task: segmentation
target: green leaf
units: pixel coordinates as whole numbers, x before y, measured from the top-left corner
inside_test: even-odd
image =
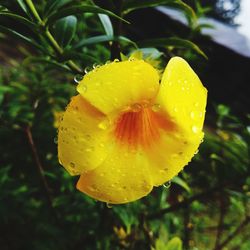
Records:
[[[47,3],[44,9],[44,15],[45,17],[49,15],[56,10],[61,7],[70,2],[72,1],[70,0],[51,0],[47,1]]]
[[[174,183],[178,185],[184,189],[188,192],[190,193],[190,191],[191,191],[189,186],[188,185],[184,180],[177,176],[175,176],[172,180],[171,179],[172,183]]]
[[[55,13],[50,15],[47,20],[46,25],[49,25],[53,23],[57,20],[64,17],[72,15],[81,14],[85,13],[86,12],[90,13],[105,14],[113,17],[128,23],[128,22],[110,11],[105,9],[103,9],[97,6],[85,5],[76,5],[69,7],[60,9],[59,11]]]
[[[170,37],[172,38],[162,38],[146,40],[139,42],[138,41],[139,46],[144,47],[153,47],[151,46],[160,47],[169,47],[171,46],[177,48],[182,48],[189,49],[193,50],[202,56],[206,59],[208,59],[206,55],[197,45],[192,42],[188,40],[174,37]]]
[[[5,34],[11,35],[11,36],[19,39],[24,41],[30,45],[31,45],[44,52],[45,53],[47,53],[45,49],[41,46],[31,39],[11,29],[5,27],[1,25],[0,26],[0,32],[4,33]]]
[[[0,11],[0,16],[2,16],[6,17],[11,18],[23,24],[28,27],[32,30],[35,31],[37,30],[37,26],[32,22],[30,21],[26,18],[22,16],[15,14],[12,13],[8,11]]]
[[[25,59],[23,63],[27,65],[31,63],[38,63],[47,64],[59,69],[62,70],[69,72],[71,72],[71,71],[67,66],[52,60],[52,59],[44,57],[29,57]]]
[[[175,237],[173,238],[167,243],[166,250],[182,250],[182,242],[180,238],[179,237]]]
[[[119,37],[114,36],[100,35],[101,36],[96,36],[85,39],[79,42],[79,43],[72,47],[76,48],[74,49],[80,48],[87,45],[90,45],[98,43],[113,41],[120,41],[126,42],[131,44],[135,47],[137,48],[137,47],[136,43],[129,39],[123,36],[117,36]]]
[[[84,64],[95,63],[97,62],[98,64],[98,59],[92,56],[88,55],[85,52],[84,54],[82,53],[71,51],[65,51],[61,57],[62,62],[63,61],[74,60],[79,60],[85,62],[89,62]]]
[[[77,22],[77,18],[74,16],[68,16],[59,20],[55,23],[54,32],[53,32],[55,37],[57,41],[61,47],[65,47],[70,44],[76,32]]]
[[[114,35],[112,23],[111,22],[109,16],[108,16],[104,14],[98,14],[99,17],[104,28],[105,32],[107,36],[112,36]]]
[[[17,2],[21,8],[24,12],[25,14],[26,12],[27,16],[31,17],[31,16],[27,7],[23,0],[17,0]]]

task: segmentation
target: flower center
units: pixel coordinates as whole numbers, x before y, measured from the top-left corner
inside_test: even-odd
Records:
[[[169,118],[167,114],[161,112],[159,105],[155,105],[151,106],[143,104],[134,104],[129,110],[121,114],[116,123],[115,132],[114,130],[115,136],[119,142],[125,145],[135,148],[139,146],[148,147],[159,140],[161,130],[169,131],[170,132],[175,129],[175,125]]]

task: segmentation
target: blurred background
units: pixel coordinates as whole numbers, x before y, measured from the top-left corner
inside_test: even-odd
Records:
[[[107,249],[180,250],[184,249],[199,250],[250,250],[250,171],[249,167],[250,115],[250,0],[189,0],[185,1],[177,0],[47,0],[18,0],[12,1],[0,0],[0,250],[31,249],[36,250]],[[57,155],[57,130],[59,119],[71,97],[76,94],[75,86],[84,74],[93,68],[114,59],[125,59],[132,54],[144,59],[162,71],[171,56],[182,56],[190,63],[208,90],[209,97],[205,125],[205,139],[190,165],[170,182],[154,189],[150,195],[138,201],[124,205],[113,205],[98,202],[77,191],[75,185],[78,177],[72,177],[59,165]]]

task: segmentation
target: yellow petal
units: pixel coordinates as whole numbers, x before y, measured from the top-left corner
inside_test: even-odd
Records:
[[[159,92],[156,101],[156,103],[160,105],[162,111],[168,115],[177,128],[176,130],[169,133],[165,131],[162,134],[161,139],[156,146],[152,148],[148,155],[151,161],[151,165],[150,172],[152,176],[154,185],[160,185],[174,177],[191,159],[197,150],[203,138],[204,134],[202,130],[204,119],[207,96],[207,90],[203,86],[198,77],[184,59],[178,57],[174,57],[169,62],[164,72]]]
[[[157,71],[150,65],[142,60],[133,60],[135,61],[113,62],[95,69],[87,74],[79,84],[77,90],[86,100],[103,113],[108,114],[125,109],[129,106],[144,100],[152,100],[157,94],[159,87],[159,77]]]
[[[148,194],[152,189],[151,178],[148,171],[148,162],[143,151],[133,151],[129,150],[125,147],[120,147],[114,144],[114,145],[110,147],[110,151],[109,155],[103,163],[97,168],[87,173],[82,174],[77,184],[77,188],[81,191],[98,200],[113,204],[127,203],[138,199]]]
[[[105,144],[108,140],[108,136],[107,132],[100,128],[100,123],[106,119],[105,115],[86,102],[80,95],[73,97],[65,112],[59,127],[58,138],[58,154],[60,163],[68,170],[70,174],[74,175],[83,173],[92,169],[99,165],[104,159],[106,157],[107,151]]]

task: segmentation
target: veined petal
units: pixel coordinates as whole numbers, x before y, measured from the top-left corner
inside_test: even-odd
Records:
[[[125,147],[121,147],[117,145],[113,145],[110,149],[110,154],[102,164],[97,168],[85,174],[82,174],[77,184],[77,188],[81,191],[98,200],[114,204],[119,204],[133,201],[147,195],[153,188],[150,175],[148,171],[148,161],[143,151],[132,151]]]
[[[79,84],[77,90],[86,100],[103,113],[108,114],[118,111],[123,110],[127,107],[136,103],[140,103],[145,100],[150,101],[157,95],[159,87],[159,77],[157,71],[150,65],[142,60],[133,60],[135,61],[114,62],[107,64],[95,69],[87,74]]]
[[[156,146],[151,148],[150,152],[148,152],[148,156],[151,162],[150,167],[150,172],[152,176],[154,185],[160,185],[169,180],[173,177],[191,160],[203,138],[204,134],[202,130],[204,119],[207,96],[207,91],[203,86],[198,77],[184,59],[178,57],[174,57],[169,62],[163,75],[159,92],[156,101],[160,106],[162,111],[166,112],[178,129],[169,133],[166,131],[162,131],[161,139]]]
[[[102,129],[99,128],[99,124],[106,119],[104,114],[99,111],[88,103],[79,95],[74,97],[73,97],[64,114],[63,119],[60,123],[58,135],[58,154],[60,162],[68,171],[71,175],[81,174],[94,168],[100,164],[106,157],[107,153],[107,149],[105,146],[108,140],[108,133]]]

